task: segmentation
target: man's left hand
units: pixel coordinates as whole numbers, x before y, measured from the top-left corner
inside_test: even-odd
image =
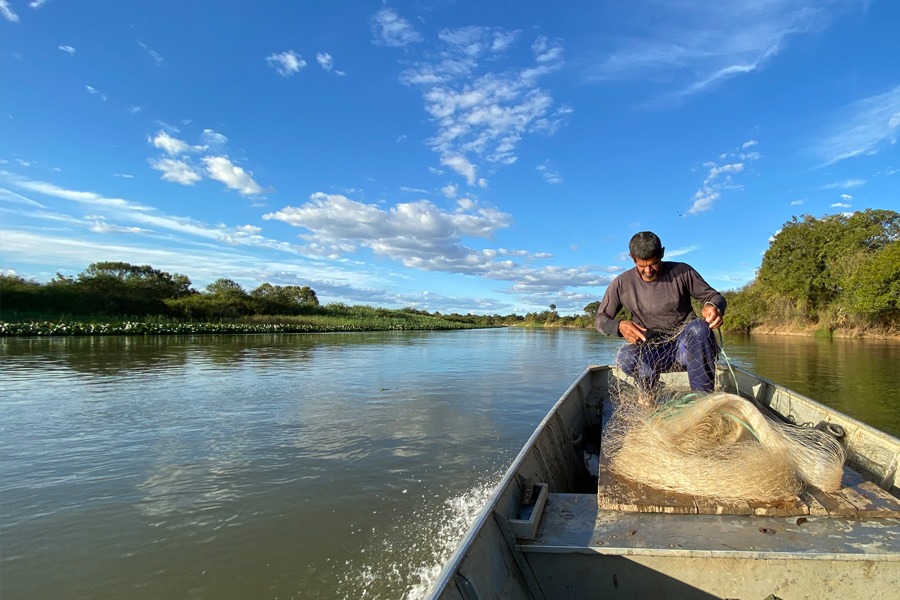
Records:
[[[717,329],[723,323],[723,319],[719,310],[715,305],[707,304],[703,306],[701,313],[702,316],[708,324],[710,329]]]

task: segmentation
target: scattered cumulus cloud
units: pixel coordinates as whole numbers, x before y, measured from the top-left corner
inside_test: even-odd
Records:
[[[150,164],[152,168],[163,173],[162,178],[163,180],[189,186],[193,185],[202,179],[201,173],[186,161],[169,158],[161,158],[159,159],[151,159]]]
[[[204,129],[201,135],[201,137],[206,147],[214,149],[221,148],[227,145],[228,139],[226,136],[211,129]]]
[[[843,201],[848,202],[851,200],[852,200],[853,196],[848,194],[841,194],[841,196],[840,196]]]
[[[851,204],[845,203],[834,203],[830,204],[830,207],[835,208],[851,208],[852,206]]]
[[[708,162],[703,165],[707,170],[707,174],[698,190],[694,194],[692,203],[687,214],[697,214],[711,209],[716,200],[720,198],[724,190],[742,188],[740,184],[735,183],[734,176],[743,172],[747,164],[761,157],[759,153],[746,153],[741,150],[757,145],[755,139],[741,145],[740,150],[720,155],[717,162]]]
[[[440,157],[440,164],[462,176],[470,186],[486,186],[488,181],[480,173],[485,170],[515,163],[518,159],[517,150],[522,138],[529,134],[554,134],[573,110],[567,105],[556,105],[550,92],[539,85],[539,79],[561,67],[564,52],[561,42],[540,36],[531,43],[532,64],[523,66],[506,66],[506,53],[520,37],[520,33],[497,28],[470,26],[456,29],[445,29],[438,33],[438,48],[406,63],[411,65],[401,73],[401,82],[422,92],[425,110],[435,128],[435,134],[425,141]]]
[[[229,158],[222,156],[207,156],[202,159],[205,165],[207,174],[210,178],[217,180],[223,183],[228,187],[237,191],[243,195],[256,195],[262,193],[262,188],[257,182],[253,180],[252,175],[241,167],[233,163]]]
[[[253,178],[252,174],[223,154],[228,141],[226,136],[211,129],[204,129],[201,135],[204,144],[192,145],[161,130],[147,140],[154,146],[169,156],[149,160],[151,168],[163,173],[163,180],[190,186],[196,184],[205,176],[222,183],[243,195],[257,195],[262,193],[263,189]],[[203,166],[196,166],[189,155],[206,153],[208,151],[216,152],[199,158]]]
[[[206,150],[207,146],[192,146],[183,141],[173,137],[164,131],[159,131],[155,136],[149,139],[153,146],[163,150],[171,156],[176,156],[180,154],[194,152],[199,152]]]
[[[29,3],[29,7],[33,9],[37,9],[40,8],[48,2],[50,0],[33,0]]]
[[[284,77],[289,77],[295,74],[307,66],[307,62],[298,54],[291,50],[279,53],[274,53],[267,57],[266,60],[269,66],[275,69],[278,74]]]
[[[537,166],[536,169],[547,183],[552,184],[558,184],[564,182],[558,171],[553,168],[545,160],[545,162]]]
[[[77,51],[76,50],[75,48],[69,45],[59,45],[58,48],[61,51],[70,55],[75,55]]]
[[[315,56],[318,63],[323,69],[327,71],[331,71],[333,67],[333,59],[331,55],[327,53],[319,53]]]
[[[310,254],[339,260],[365,249],[417,270],[461,273],[511,282],[510,291],[517,294],[560,293],[560,288],[606,285],[612,277],[591,267],[571,267],[535,266],[534,262],[548,257],[508,248],[474,248],[464,242],[471,238],[492,239],[496,232],[511,225],[512,220],[509,214],[483,206],[470,198],[460,199],[453,211],[443,210],[426,200],[397,204],[389,208],[353,201],[344,196],[316,193],[311,195],[307,203],[263,215],[263,219],[281,221],[306,230],[300,237],[307,243],[303,250]]]
[[[19,22],[19,16],[12,9],[9,5],[9,2],[6,0],[0,0],[0,16],[1,16],[8,21],[13,22]]]
[[[104,101],[107,101],[107,96],[92,86],[88,85],[84,85],[85,89],[89,94],[98,96],[100,98]]]
[[[373,16],[370,21],[374,44],[393,47],[404,47],[422,41],[422,37],[408,21],[402,17],[394,10],[388,7],[384,7]]]
[[[790,205],[793,206],[799,206],[804,204],[806,200],[800,199],[796,200],[794,200],[790,202]]]

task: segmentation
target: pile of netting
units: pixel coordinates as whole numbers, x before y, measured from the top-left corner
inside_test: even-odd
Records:
[[[817,429],[792,425],[768,417],[751,401],[726,392],[698,393],[654,390],[653,396],[630,386],[617,390],[615,409],[604,431],[602,444],[612,472],[658,489],[714,498],[756,501],[773,501],[796,496],[807,485],[829,492],[840,488],[845,457],[843,448],[834,437]]]

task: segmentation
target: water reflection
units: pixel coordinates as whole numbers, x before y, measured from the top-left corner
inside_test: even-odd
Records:
[[[478,507],[486,493],[550,407],[587,364],[611,363],[621,342],[591,332],[519,329],[455,332],[403,332],[358,334],[0,339],[0,532],[2,539],[0,594],[4,600],[36,597],[101,598],[219,597],[396,598],[421,587],[461,533],[459,520]],[[725,351],[752,370],[881,427],[898,430],[897,345],[859,344],[788,338],[730,339]]]
[[[740,364],[764,377],[894,435],[900,435],[900,407],[896,401],[900,392],[900,377],[896,368],[900,363],[900,343],[890,341],[778,336],[728,337],[724,352]]]

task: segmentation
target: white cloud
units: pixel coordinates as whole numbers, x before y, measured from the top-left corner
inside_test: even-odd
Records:
[[[476,185],[476,168],[468,159],[461,155],[455,156],[444,156],[441,160],[441,164],[449,167],[464,177],[469,185]]]
[[[384,7],[375,14],[370,20],[373,36],[373,42],[379,45],[395,47],[404,47],[422,41],[422,37],[412,26],[409,22],[392,9],[388,7]]]
[[[447,184],[441,188],[441,192],[446,198],[451,199],[455,198],[458,194],[459,190],[458,186],[455,184]]]
[[[792,206],[799,206],[804,204],[805,202],[805,200],[799,199],[797,200],[791,201],[790,204]]]
[[[33,9],[37,9],[41,7],[49,1],[50,0],[33,0],[29,3],[29,7]]]
[[[900,84],[885,92],[858,100],[842,108],[834,115],[832,123],[822,135],[820,140],[813,146],[812,151],[826,166],[848,158],[874,154],[895,144],[900,136]]]
[[[331,71],[333,67],[333,59],[330,54],[326,53],[319,53],[315,56],[317,61],[322,68],[327,71]]]
[[[95,233],[106,234],[119,233],[142,234],[151,233],[151,231],[140,227],[115,225],[110,224],[100,217],[88,217],[94,219],[89,229]]]
[[[829,190],[832,189],[850,189],[864,185],[866,182],[866,180],[860,179],[848,179],[843,181],[835,182],[821,186],[821,189]]]
[[[208,176],[223,183],[228,187],[237,191],[243,195],[253,195],[260,194],[262,190],[261,186],[252,178],[252,174],[246,171],[241,167],[234,164],[227,157],[221,156],[207,156],[202,159],[206,167],[206,171]]]
[[[841,194],[840,196],[842,200],[843,200],[846,202],[852,200],[853,196],[848,194]]]
[[[699,93],[733,77],[758,70],[782,51],[791,37],[824,29],[844,7],[855,5],[855,0],[839,0],[825,5],[817,0],[766,0],[747,2],[685,2],[681,0],[638,0],[629,4],[630,12],[642,22],[629,23],[622,29],[636,32],[629,35],[611,31],[598,33],[610,48],[602,56],[593,62],[585,78],[596,81],[638,79],[659,84],[672,96],[681,97]]]
[[[11,9],[7,0],[0,0],[0,16],[11,22],[18,22],[19,18],[17,14]]]
[[[851,205],[847,203],[832,203],[831,205],[830,203],[830,207],[835,208],[851,208]]]
[[[300,207],[289,207],[263,216],[264,220],[278,220],[306,229],[311,233],[301,236],[309,242],[310,248],[325,255],[334,256],[350,253],[363,246],[378,254],[386,255],[409,266],[426,270],[448,270],[451,263],[465,271],[475,268],[486,260],[484,253],[461,246],[463,237],[490,238],[497,230],[510,226],[510,215],[493,209],[481,207],[473,203],[469,210],[445,211],[425,200],[398,204],[386,210],[374,205],[354,201],[343,196],[317,193],[310,196],[310,201]]]
[[[171,156],[176,156],[180,154],[192,152],[199,152],[206,150],[207,146],[192,146],[183,141],[173,137],[164,131],[160,131],[153,137],[147,139],[155,147],[161,149]]]
[[[100,97],[103,101],[107,101],[107,96],[95,88],[89,85],[84,85],[86,91],[92,95],[96,95]]]
[[[70,55],[74,55],[77,52],[75,48],[69,45],[59,45],[58,49]]]
[[[687,214],[697,214],[711,209],[716,200],[720,198],[725,189],[740,189],[742,186],[735,183],[734,176],[741,173],[745,170],[746,162],[728,162],[736,158],[749,162],[757,159],[762,155],[756,152],[752,153],[745,153],[741,150],[757,145],[756,140],[742,144],[738,151],[721,154],[718,158],[722,165],[712,161],[704,164],[708,169],[707,174],[699,188],[692,197],[693,202]]]
[[[483,207],[470,198],[460,199],[454,212],[445,211],[426,201],[398,204],[388,209],[353,201],[343,196],[315,193],[303,206],[286,208],[263,216],[263,220],[277,220],[306,229],[309,233],[300,235],[307,243],[305,250],[309,254],[339,259],[363,249],[388,257],[412,269],[469,274],[512,283],[509,291],[520,294],[562,294],[561,288],[606,285],[612,278],[607,274],[598,274],[593,267],[534,267],[519,261],[536,261],[548,256],[503,248],[478,249],[463,244],[465,238],[491,238],[495,232],[512,224],[510,214]]]
[[[201,139],[205,142],[206,146],[204,149],[209,148],[222,148],[227,144],[228,138],[222,134],[209,129],[204,129],[201,135]]]
[[[279,53],[274,53],[266,58],[266,60],[270,67],[274,68],[278,74],[288,78],[307,66],[306,61],[299,55],[292,50]]]
[[[178,183],[184,185],[193,185],[202,179],[202,176],[198,170],[185,161],[167,158],[160,159],[151,159],[150,164],[152,168],[163,173],[162,180]]]
[[[547,183],[552,184],[558,184],[564,182],[558,171],[554,169],[545,161],[544,163],[537,166],[536,169]]]
[[[486,185],[486,181],[476,175],[482,162],[508,166],[518,160],[517,149],[524,135],[534,133],[553,134],[573,110],[565,105],[555,107],[551,94],[538,86],[538,78],[562,66],[563,49],[559,42],[540,37],[531,44],[535,64],[528,66],[504,67],[505,53],[519,36],[518,32],[471,26],[462,28],[443,30],[439,33],[440,51],[417,61],[401,74],[401,82],[421,90],[426,112],[437,129],[427,143],[440,157],[441,163],[464,177],[469,185]]]
[[[39,208],[45,208],[45,206],[31,199],[4,188],[0,188],[0,201],[4,201]]]
[[[136,40],[137,44],[147,52],[151,57],[157,65],[161,65],[164,61],[163,57],[157,52],[139,40]]]

